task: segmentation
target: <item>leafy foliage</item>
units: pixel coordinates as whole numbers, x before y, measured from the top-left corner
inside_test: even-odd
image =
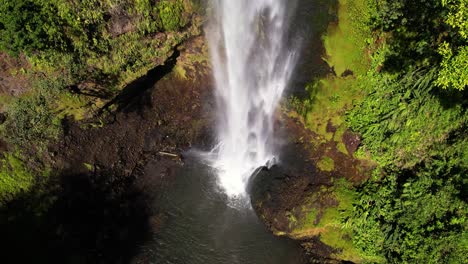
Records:
[[[454,55],[452,50],[446,42],[439,48],[439,52],[443,55],[443,60],[441,64],[441,69],[437,80],[437,84],[442,87],[446,89],[452,87],[456,89],[461,90],[465,89],[468,85],[468,46],[460,47],[456,55]]]
[[[184,26],[187,22],[182,15],[184,10],[183,2],[179,0],[174,1],[164,0],[159,3],[158,7],[160,16],[162,23],[165,30],[172,31],[176,30]]]
[[[368,20],[374,32],[362,30],[361,44],[367,43],[367,48],[362,52],[369,52],[371,62],[367,73],[356,71],[356,75],[348,85],[340,85],[327,100],[323,99],[326,89],[309,89],[310,97],[322,99],[314,101],[293,102],[298,112],[307,117],[313,110],[310,105],[319,109],[312,116],[320,116],[308,122],[314,127],[319,125],[318,118],[327,115],[326,109],[333,106],[337,98],[345,98],[351,91],[361,91],[362,96],[354,96],[348,107],[339,107],[348,111],[345,124],[362,135],[362,144],[356,155],[363,157],[372,157],[378,165],[371,178],[355,190],[353,214],[342,217],[341,222],[344,228],[352,227],[353,243],[362,257],[372,262],[407,263],[468,263],[468,213],[466,196],[468,168],[467,99],[465,90],[468,80],[468,65],[466,29],[466,1],[422,0],[399,0],[395,1],[382,1],[376,6],[374,1],[366,1],[367,9],[377,8],[378,12]],[[325,119],[335,124],[342,116],[337,113]],[[344,41],[346,35],[336,35],[337,40]],[[336,82],[344,77],[328,77]],[[356,62],[348,62],[348,68],[355,66]],[[351,8],[349,16],[358,16]],[[332,56],[326,61],[340,61]],[[340,4],[348,5],[348,1],[343,0]],[[338,23],[350,23],[341,19]],[[344,46],[335,48],[342,51]],[[350,104],[354,105],[350,111]]]
[[[462,74],[465,79],[467,75],[468,59],[465,46],[468,45],[468,38],[467,33],[468,23],[466,18],[468,14],[467,2],[463,0],[398,0],[396,1],[382,1],[376,16],[372,18],[374,28],[390,33],[389,48],[384,66],[387,70],[395,71],[412,69],[440,65],[442,69],[439,75],[437,84],[444,88],[453,88],[462,90],[466,87],[466,83],[458,81],[457,74]]]
[[[439,53],[443,58],[441,65],[441,70],[438,77],[437,84],[444,88],[448,88],[452,87],[459,90],[465,89],[468,85],[468,24],[468,2],[461,0],[442,0],[442,5],[448,9],[448,14],[445,21],[456,33],[456,38],[460,38],[463,45],[454,44],[444,41],[439,48]]]
[[[183,15],[185,11],[183,0],[164,0],[156,5],[155,1],[144,0],[104,1],[91,0],[77,1],[60,0],[56,1],[44,0],[35,1],[27,0],[4,0],[0,6],[0,49],[13,53],[51,50],[74,51],[84,54],[91,51],[102,52],[108,50],[109,32],[108,26],[112,21],[113,16],[121,16],[133,18],[143,32],[152,33],[162,29],[173,31],[178,29],[187,23]],[[162,20],[162,24],[157,22]]]
[[[60,49],[66,44],[63,28],[63,20],[55,18],[57,11],[52,2],[44,1],[18,0],[4,0],[0,5],[0,49],[8,52],[11,54],[17,54],[20,52],[30,53],[35,50]]]
[[[355,207],[355,216],[353,226],[355,231],[354,238],[355,245],[362,249],[367,253],[385,256],[388,261],[392,263],[408,262],[413,263],[466,263],[467,250],[467,218],[466,203],[463,199],[464,175],[466,168],[460,168],[451,161],[437,160],[433,165],[421,165],[411,171],[385,171],[383,175],[365,184],[359,191],[360,196]],[[466,141],[462,147],[467,147]]]
[[[369,151],[379,163],[379,168],[372,179],[358,190],[359,196],[353,219],[355,245],[367,253],[383,256],[391,263],[411,262],[424,263],[466,263],[468,253],[467,243],[468,213],[464,191],[467,187],[468,159],[468,140],[466,132],[468,117],[466,110],[467,100],[457,92],[442,92],[435,88],[436,69],[412,71],[400,79],[387,75],[370,75],[370,78],[378,79],[376,86],[370,86],[368,97],[348,114],[348,123],[363,135],[364,146],[360,151]]]
[[[448,13],[447,18],[445,22],[453,28],[458,30],[458,32],[463,39],[468,39],[468,3],[464,0],[442,0],[442,5],[448,9]]]
[[[387,33],[390,39],[387,45],[383,45],[373,56],[374,63],[381,63],[384,54],[383,66],[390,71],[377,73],[370,71],[360,85],[368,94],[365,99],[349,112],[347,118],[348,124],[363,136],[363,145],[359,151],[370,153],[379,165],[372,178],[357,190],[359,197],[356,201],[354,214],[351,218],[354,232],[353,243],[367,254],[384,257],[391,263],[466,263],[468,259],[468,230],[466,198],[468,168],[467,97],[463,91],[468,83],[468,46],[466,32],[466,1],[426,0],[409,1],[400,0],[396,1],[384,1],[377,16],[373,17],[373,27]],[[444,91],[437,87],[449,89]]]
[[[378,78],[377,85],[371,88],[370,94],[362,104],[349,113],[348,121],[352,128],[362,133],[365,148],[373,153],[382,165],[394,165],[403,168],[410,168],[416,164],[429,158],[433,153],[434,147],[450,138],[451,134],[464,128],[468,119],[466,111],[466,103],[461,94],[447,93],[438,92],[434,87],[434,80],[436,76],[435,70],[429,71],[415,71],[408,74],[399,80],[397,78],[386,75],[370,75],[369,78]],[[445,104],[453,104],[449,109]]]
[[[48,74],[55,72],[69,76],[75,84],[86,80],[99,83],[107,89],[103,94],[110,94],[120,89],[134,79],[141,76],[154,66],[156,59],[160,58],[164,60],[173,47],[186,37],[183,32],[178,32],[166,38],[155,37],[156,33],[166,31],[177,31],[188,23],[188,11],[191,7],[187,0],[165,0],[161,1],[139,0],[119,0],[103,1],[91,0],[77,1],[59,0],[55,1],[47,0],[34,1],[30,0],[5,0],[0,6],[0,50],[11,54],[26,53],[34,66],[33,71],[44,72]]]

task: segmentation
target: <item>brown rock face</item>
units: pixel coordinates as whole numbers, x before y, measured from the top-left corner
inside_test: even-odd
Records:
[[[343,135],[343,141],[347,149],[347,150],[350,154],[354,154],[358,148],[361,142],[360,136],[356,134],[349,131],[346,131]]]

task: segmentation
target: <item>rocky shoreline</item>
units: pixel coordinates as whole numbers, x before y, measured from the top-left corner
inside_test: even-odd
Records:
[[[354,185],[358,185],[369,176],[372,164],[353,158],[352,154],[359,144],[359,137],[348,132],[344,133],[342,141],[351,154],[345,154],[337,149],[337,142],[331,141],[316,148],[313,144],[304,144],[304,142],[314,142],[318,136],[303,126],[300,120],[283,115],[282,122],[282,129],[287,141],[282,151],[281,163],[269,170],[263,170],[253,181],[251,193],[252,204],[259,217],[275,235],[287,237],[299,241],[309,257],[311,263],[350,263],[337,256],[341,253],[339,248],[334,248],[320,241],[321,234],[328,231],[328,227],[318,225],[327,210],[339,207],[340,201],[334,194],[334,188],[342,179]],[[325,157],[330,157],[336,162],[331,170],[323,170],[318,163]],[[318,226],[305,227],[305,222],[308,218],[308,214],[313,211],[317,212],[314,221]]]

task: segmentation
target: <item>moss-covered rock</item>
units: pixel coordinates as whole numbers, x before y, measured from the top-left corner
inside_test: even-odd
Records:
[[[334,160],[331,158],[327,156],[324,156],[317,164],[317,166],[320,170],[329,172],[333,171],[335,167]]]

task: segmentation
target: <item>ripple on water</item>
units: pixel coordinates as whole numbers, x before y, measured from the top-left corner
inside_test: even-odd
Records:
[[[166,212],[167,219],[160,230],[155,234],[153,243],[144,247],[143,252],[144,258],[151,263],[176,264],[216,264],[220,263],[263,264],[297,264],[304,263],[302,252],[298,244],[290,240],[273,236],[259,220],[251,208],[246,197],[235,201],[229,197],[217,187],[216,176],[210,167],[189,159],[185,166],[178,171],[171,185],[155,191],[160,192],[160,198],[155,203],[155,209]]]

